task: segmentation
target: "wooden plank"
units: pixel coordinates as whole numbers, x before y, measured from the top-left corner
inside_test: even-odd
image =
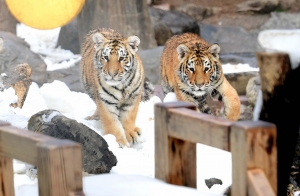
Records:
[[[167,125],[169,120],[167,119],[169,118],[168,109],[173,108],[185,108],[196,109],[196,107],[192,104],[185,102],[169,102],[167,103],[159,103],[155,105],[155,178],[161,179],[162,180],[168,182],[170,170],[168,156],[169,158],[169,144],[168,129]]]
[[[0,126],[0,156],[5,156],[11,158],[17,159],[33,165],[37,165],[37,160],[38,154],[36,144],[41,142],[45,142],[51,140],[58,140],[54,138],[46,135],[35,133],[31,131],[19,129],[19,128],[12,126]]]
[[[277,159],[276,136],[276,128],[274,124],[269,123],[261,121],[242,121],[233,124],[231,129],[230,140],[231,149],[232,155],[232,196],[247,196],[247,170],[250,169],[258,168],[262,169],[270,183],[275,193],[277,193]]]
[[[5,121],[1,121],[0,119],[0,126],[6,126],[10,125],[10,123]]]
[[[266,176],[262,170],[260,169],[252,169],[247,171],[249,192],[249,195],[254,196],[276,196],[276,195],[271,186]]]
[[[0,159],[0,196],[13,196],[14,194],[14,180],[13,167],[13,163],[11,158],[7,158],[3,156],[1,156]]]
[[[66,196],[70,193],[82,193],[82,162],[81,145],[72,141],[66,140],[53,140],[51,141],[45,142],[38,144],[38,165],[39,195],[48,196]]]
[[[188,109],[182,108],[176,108],[168,110],[170,114],[169,116],[168,123],[169,136],[191,142],[196,143],[200,143],[214,147],[224,150],[229,151],[229,134],[230,126],[235,122],[226,119],[202,113]]]
[[[169,162],[169,167],[168,182],[172,184],[185,186],[195,188],[197,188],[197,172],[196,167],[197,169],[196,162],[196,143],[187,142],[185,141],[174,138],[169,137],[168,142],[169,140],[169,154],[168,158]]]

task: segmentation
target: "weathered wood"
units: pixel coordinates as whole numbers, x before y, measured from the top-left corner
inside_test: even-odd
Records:
[[[5,121],[1,121],[0,119],[0,126],[7,126],[11,124]]]
[[[39,195],[51,196],[55,196],[59,195],[64,196],[68,196],[70,192],[73,193],[82,191],[82,177],[81,146],[73,141],[63,140],[53,140],[48,142],[38,143],[38,151],[39,155],[38,160],[38,179],[43,183],[39,183]]]
[[[79,14],[77,18],[79,40],[81,45],[83,39],[90,30],[103,27],[109,27],[118,31],[124,36],[127,37],[131,35],[136,35],[140,38],[141,42],[139,46],[140,49],[147,49],[155,47],[157,46],[155,39],[154,30],[152,26],[148,9],[147,0],[108,0],[86,0],[83,8]]]
[[[270,122],[275,124],[277,128],[277,138],[278,160],[278,175],[276,179],[278,179],[278,195],[286,195],[287,186],[289,182],[290,170],[293,159],[299,131],[300,120],[299,115],[293,115],[300,111],[300,95],[295,89],[296,85],[300,84],[300,66],[294,69],[291,69],[289,55],[285,53],[270,53],[258,52],[256,55],[260,72],[263,96],[263,105],[259,119],[265,121]]]
[[[196,151],[196,145],[191,143],[178,140],[174,138],[170,138],[168,135],[168,130],[169,114],[168,109],[175,108],[188,108],[196,110],[196,107],[192,104],[185,102],[171,102],[169,103],[161,103],[155,105],[155,177],[170,183],[172,182],[180,185],[192,187],[196,187],[196,156],[192,156]],[[175,174],[177,170],[179,173]]]
[[[16,127],[12,126],[0,126],[0,156],[5,156],[10,158],[14,158],[36,166],[38,162],[37,156],[38,157],[37,143],[49,141],[47,140],[54,140],[54,138],[45,135],[39,134],[25,130],[22,130]]]
[[[245,121],[243,122],[238,122],[233,124],[231,130],[230,139],[230,143],[232,155],[232,192],[231,192],[233,196],[247,196],[247,169],[261,168],[265,174],[271,185],[275,193],[277,193],[277,159],[276,136],[276,128],[273,124],[261,121]]]
[[[168,145],[169,149],[168,150],[169,154],[168,157],[169,163],[169,167],[168,182],[172,184],[179,185],[187,186],[188,187],[197,188],[197,182],[196,157],[196,143],[193,143],[178,139],[169,137],[168,141]]]
[[[183,108],[177,109],[169,109],[168,130],[169,136],[191,142],[196,143],[200,143],[214,147],[224,150],[229,151],[229,134],[230,126],[235,122],[213,116],[188,109]]]
[[[276,196],[276,195],[271,186],[266,176],[262,170],[260,169],[252,169],[247,171],[248,180],[249,184],[248,182],[249,195],[254,196]]]
[[[0,158],[0,196],[13,196],[14,194],[14,180],[13,167],[13,163],[11,158],[7,158],[2,156]]]

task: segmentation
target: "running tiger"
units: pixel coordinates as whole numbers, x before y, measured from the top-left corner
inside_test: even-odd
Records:
[[[187,101],[196,104],[198,110],[204,113],[211,114],[211,111],[206,102],[206,97],[210,94],[215,99],[223,101],[224,107],[224,115],[227,119],[234,120],[238,120],[240,113],[240,101],[237,92],[229,83],[223,74],[222,66],[219,60],[220,47],[216,44],[209,44],[198,35],[190,33],[183,33],[185,34],[172,36],[166,43],[160,60],[161,68],[162,87],[165,95],[169,92],[174,92],[178,100],[183,101]]]
[[[128,147],[140,142],[139,137],[141,134],[141,129],[135,125],[138,110],[140,101],[146,101],[153,91],[149,83],[145,82],[144,70],[139,56],[136,54],[140,40],[137,36],[130,36],[127,38],[123,37],[120,33],[112,29],[106,28],[101,28],[90,31],[85,38],[82,47],[82,59],[80,64],[81,78],[85,89],[91,98],[95,101],[97,108],[93,115],[85,118],[88,120],[97,120],[100,118],[102,123],[104,134],[113,134],[121,147],[127,146]]]

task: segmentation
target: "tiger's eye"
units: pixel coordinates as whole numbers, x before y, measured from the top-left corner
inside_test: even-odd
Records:
[[[119,57],[119,61],[122,61],[124,58],[125,57]]]
[[[104,59],[108,61],[108,56],[104,56]]]

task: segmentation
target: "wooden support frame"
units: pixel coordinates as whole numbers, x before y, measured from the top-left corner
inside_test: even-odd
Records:
[[[1,176],[0,180],[1,184],[0,189],[0,196],[9,196],[14,195],[13,168],[12,159],[17,159],[28,163],[37,166],[38,170],[38,176],[39,196],[67,196],[71,195],[84,196],[82,184],[82,159],[81,144],[68,140],[63,140],[25,130],[20,129],[12,126],[8,123],[0,121],[0,176]]]
[[[168,103],[160,103],[155,105],[155,177],[163,180],[169,183],[196,188],[196,143],[200,143],[228,151],[232,152],[232,189],[231,194],[234,196],[254,195],[261,196],[265,193],[273,193],[269,195],[276,195],[277,191],[277,158],[276,135],[276,127],[274,124],[261,121],[250,121],[236,122],[209,115],[203,114],[195,111],[195,105],[185,102],[170,102]],[[260,183],[266,183],[259,186],[257,183],[258,179]]]

